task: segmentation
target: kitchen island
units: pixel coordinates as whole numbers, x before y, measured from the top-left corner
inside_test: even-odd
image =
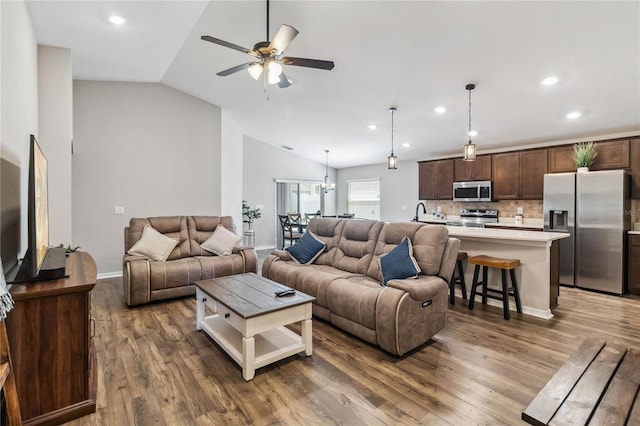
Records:
[[[460,250],[466,252],[469,256],[484,255],[521,260],[521,265],[515,270],[524,314],[549,319],[553,317],[552,310],[557,304],[559,289],[559,258],[558,241],[570,235],[566,233],[527,231],[505,229],[447,226],[450,236],[460,239],[461,243]],[[499,271],[489,269],[489,282],[491,287],[498,288],[500,276]],[[465,280],[467,284],[467,290],[470,294],[474,268],[473,265],[466,265]],[[502,302],[489,299],[488,303],[493,305],[502,307]],[[511,308],[515,309],[514,303],[510,303]],[[455,289],[460,297],[459,289]],[[476,308],[480,305],[476,301]]]

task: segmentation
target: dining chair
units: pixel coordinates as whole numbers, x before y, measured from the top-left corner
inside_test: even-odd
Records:
[[[311,219],[318,218],[321,216],[320,214],[316,212],[317,213],[305,213],[304,215],[305,219],[305,223],[306,221],[308,223]]]
[[[290,215],[278,215],[281,227],[282,233],[282,245],[281,249],[284,249],[285,241],[289,241],[291,245],[302,237],[302,233],[293,229],[295,225],[291,222]]]

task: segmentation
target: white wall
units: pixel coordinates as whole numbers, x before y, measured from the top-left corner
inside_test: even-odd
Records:
[[[29,150],[29,134],[38,135],[38,89],[37,66],[37,44],[34,31],[24,1],[0,1],[0,62],[1,66],[0,73],[1,101],[0,114],[0,145],[2,157],[10,161],[21,168],[21,218],[27,218],[27,193]],[[27,220],[21,220],[21,249],[23,254],[27,247]]]
[[[262,218],[254,222],[254,227],[256,234],[256,247],[276,247],[276,233],[279,229],[276,212],[276,179],[289,180],[305,180],[321,182],[325,174],[325,165],[321,164],[300,157],[282,149],[245,136],[243,151],[244,168],[243,189],[244,198],[253,208],[257,205],[263,205]],[[335,197],[335,191],[330,191],[326,196],[325,201],[326,205],[325,214],[335,214],[336,210]],[[334,169],[329,168],[329,176],[330,182],[335,182],[336,174]]]
[[[347,212],[348,197],[347,188],[347,181],[352,180],[375,178],[380,178],[380,194],[381,220],[388,221],[410,221],[415,214],[415,208],[418,202],[418,164],[414,161],[399,162],[397,170],[389,170],[386,163],[380,164],[340,169],[337,172],[337,210],[341,212]]]
[[[243,184],[243,136],[242,129],[223,109],[221,119],[222,132],[221,139],[221,157],[223,160],[220,168],[221,172],[221,207],[222,215],[228,215],[233,217],[234,223],[238,234],[242,236],[242,204],[243,196],[242,192]]]
[[[73,206],[73,242],[92,254],[98,265],[98,271],[103,275],[120,272],[124,246],[123,231],[131,217],[141,217],[175,215],[220,215],[221,181],[220,175],[221,109],[158,83],[131,83],[74,81],[74,142],[72,200]],[[124,206],[125,215],[114,215],[114,206]]]
[[[49,240],[51,245],[56,245],[62,243],[66,246],[72,242],[72,166],[71,145],[73,137],[73,87],[71,53],[70,49],[45,46],[38,46],[38,87],[39,109],[39,130],[38,141],[48,161],[49,219]]]

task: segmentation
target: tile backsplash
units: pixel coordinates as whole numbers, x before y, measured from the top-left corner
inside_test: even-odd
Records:
[[[522,207],[524,219],[543,219],[543,204],[542,200],[504,200],[493,202],[471,202],[467,203],[461,202],[455,202],[447,200],[429,200],[425,202],[428,212],[436,211],[439,205],[443,213],[448,216],[452,215],[456,216],[459,214],[459,210],[464,208],[471,209],[497,209],[500,218],[514,217],[517,212],[517,207]]]
[[[543,204],[542,200],[503,200],[495,202],[477,203],[467,203],[455,202],[447,200],[427,200],[425,204],[429,213],[436,210],[439,205],[443,213],[448,216],[453,215],[457,216],[461,208],[474,209],[497,209],[499,213],[499,218],[511,218],[515,216],[518,207],[523,207],[523,219],[543,219]],[[631,209],[630,213],[631,217],[632,229],[634,223],[640,223],[640,199],[631,200]]]

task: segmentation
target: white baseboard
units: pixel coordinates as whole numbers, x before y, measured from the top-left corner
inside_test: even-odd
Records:
[[[111,272],[101,273],[97,274],[97,279],[105,279],[110,278],[121,277],[122,275],[122,271],[113,271],[115,272]]]
[[[261,246],[255,247],[255,250],[265,250],[269,249],[274,250],[277,248],[274,246],[268,245],[266,246]]]

